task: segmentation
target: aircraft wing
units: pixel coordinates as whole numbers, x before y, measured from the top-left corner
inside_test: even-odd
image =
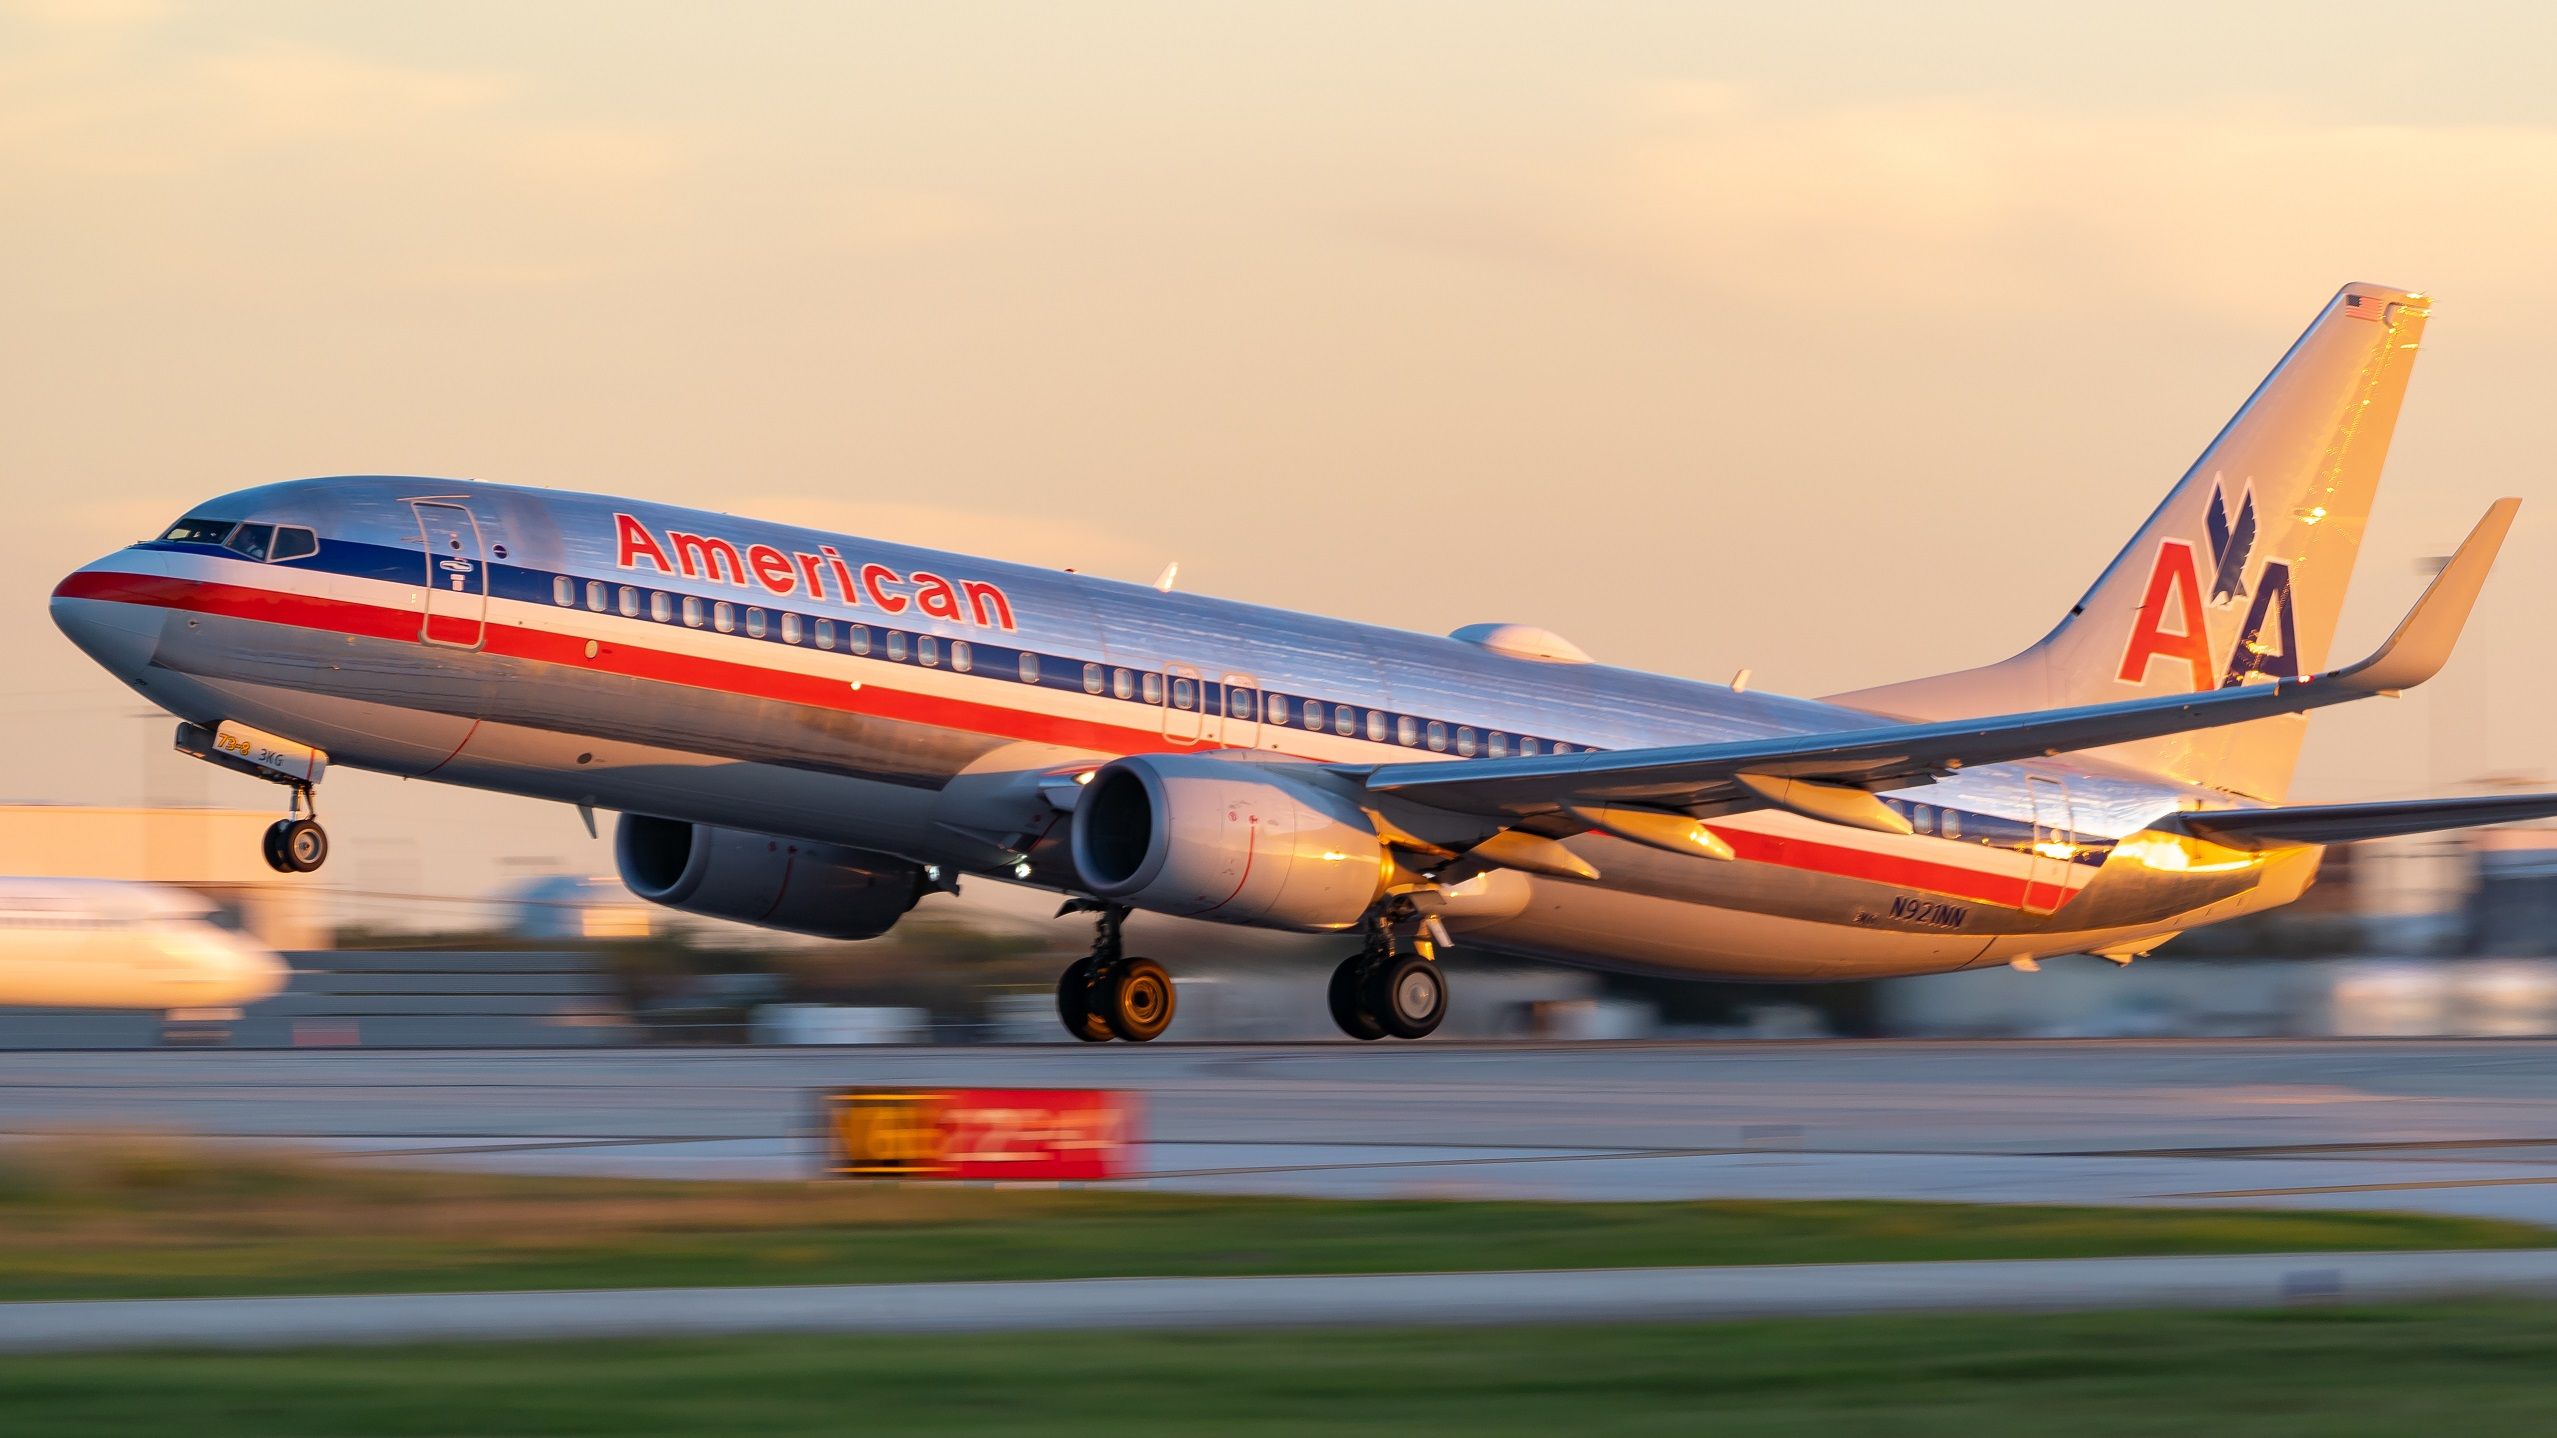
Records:
[[[2151,826],[2158,830],[2184,833],[2232,848],[2253,850],[2290,845],[2327,844],[2557,816],[2557,793],[2526,794],[2230,810],[2208,810],[2172,815]]]
[[[1865,791],[1922,783],[1964,767],[2008,762],[2293,713],[2413,687],[2437,674],[2455,643],[2520,501],[2504,498],[2491,507],[2387,640],[2369,658],[2329,673],[2185,695],[1931,723],[1891,724],[1725,743],[1515,758],[1399,763],[1345,770],[1372,791],[1465,813],[1522,817],[1576,808],[1615,805],[1691,811],[1711,805],[1771,803],[1866,827],[1906,829]]]

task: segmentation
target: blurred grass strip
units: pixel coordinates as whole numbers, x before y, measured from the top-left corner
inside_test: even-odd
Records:
[[[1854,1318],[1717,1325],[1391,1331],[746,1339],[424,1347],[415,1349],[0,1359],[0,1410],[14,1431],[60,1438],[183,1431],[192,1438],[360,1434],[834,1435],[843,1433],[1196,1435],[1695,1434],[1734,1438],[1845,1434],[1940,1438],[2062,1433],[2074,1438],[2235,1433],[2254,1438],[2547,1434],[2557,1414],[2547,1355],[2557,1349],[2557,1305],[2472,1306],[2260,1312]]]
[[[705,1183],[526,1177],[398,1169],[305,1153],[136,1136],[0,1144],[0,1300],[77,1298],[1237,1274],[1327,1273],[2552,1246],[2557,1231],[2495,1220],[2307,1210],[2115,1209],[1864,1202],[1527,1203],[1450,1200],[1367,1201],[830,1183]]]

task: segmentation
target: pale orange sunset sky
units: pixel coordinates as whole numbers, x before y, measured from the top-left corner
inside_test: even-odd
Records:
[[[158,755],[168,728],[52,630],[43,599],[60,574],[216,493],[283,476],[386,470],[609,490],[1147,579],[1177,557],[1186,587],[1432,631],[1490,617],[1550,624],[1605,660],[1814,694],[2005,655],[2056,619],[2338,283],[2367,278],[2439,297],[2338,649],[2366,646],[2491,496],[2529,500],[2459,661],[2433,689],[2318,719],[2299,796],[2404,796],[2485,772],[2555,773],[2557,497],[2539,427],[2557,371],[2557,28],[2540,5],[1118,5],[208,4],[3,0],[0,57],[0,798],[275,802],[267,787]],[[569,810],[345,774],[325,794],[344,887],[476,889],[507,856],[602,867]]]

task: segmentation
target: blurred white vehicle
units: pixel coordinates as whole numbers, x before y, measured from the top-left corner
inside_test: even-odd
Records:
[[[0,878],[0,1005],[162,1011],[172,1025],[219,1023],[238,1018],[242,1007],[281,992],[291,970],[276,953],[210,922],[214,905],[183,890],[152,884],[105,880]]]

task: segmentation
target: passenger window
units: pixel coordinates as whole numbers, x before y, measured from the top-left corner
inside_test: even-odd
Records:
[[[938,667],[941,657],[940,641],[936,637],[927,635],[918,637],[915,642],[918,661],[923,665],[929,667]]]
[[[1254,713],[1254,692],[1247,689],[1228,689],[1225,708],[1227,717],[1247,721],[1252,720]]]
[[[1478,751],[1478,741],[1476,732],[1469,727],[1460,726],[1456,732],[1456,747],[1460,756],[1473,757]]]
[[[951,646],[952,666],[957,672],[964,673],[972,672],[973,668],[972,646],[966,641],[954,641]]]
[[[1489,757],[1504,758],[1509,756],[1509,737],[1501,731],[1492,731],[1487,738]]]
[[[1130,671],[1124,668],[1115,668],[1111,675],[1111,691],[1114,697],[1121,700],[1128,700],[1135,695],[1135,680]]]
[[[1415,746],[1419,741],[1419,721],[1411,716],[1400,716],[1396,722],[1396,741],[1401,745],[1407,747]]]
[[[780,618],[780,636],[785,643],[796,645],[801,643],[803,638],[803,621],[798,614],[785,612]]]
[[[1533,737],[1522,736],[1519,741],[1519,754],[1523,757],[1536,755],[1540,753],[1540,741]]]
[[[767,615],[761,607],[749,606],[746,611],[746,630],[749,636],[758,639],[765,637],[767,630]]]
[[[703,601],[697,597],[687,596],[681,600],[682,621],[686,626],[698,629],[704,624],[704,608]]]
[[[586,607],[590,612],[603,613],[608,609],[608,587],[602,581],[588,581],[586,585]]]
[[[1337,705],[1334,709],[1334,725],[1336,734],[1347,737],[1356,735],[1357,730],[1357,709],[1352,705]]]
[[[1103,666],[1087,662],[1083,669],[1083,688],[1088,694],[1098,695],[1104,692],[1104,675]]]
[[[1267,697],[1266,716],[1269,722],[1283,726],[1289,723],[1289,702],[1285,696],[1273,695]]]
[[[1428,724],[1428,747],[1435,752],[1444,752],[1447,747],[1447,728],[1443,722],[1433,721]]]
[[[831,619],[821,618],[814,621],[814,641],[820,649],[831,651],[836,647],[836,634],[835,623]]]
[[[713,603],[713,626],[719,633],[728,634],[735,632],[735,613],[733,605],[725,600]]]
[[[563,575],[554,577],[553,590],[555,604],[562,606],[573,607],[576,602],[576,582],[568,576]]]
[[[306,528],[296,527],[279,527],[276,531],[270,559],[276,562],[295,560],[312,556],[318,552],[319,546],[314,532]]]
[[[1908,817],[1914,832],[1921,835],[1929,834],[1933,827],[1933,812],[1929,806],[1922,804],[1910,804],[1908,808]]]
[[[872,652],[872,637],[867,625],[852,625],[849,630],[848,647],[853,654],[867,656]]]
[[[274,531],[273,526],[264,524],[241,524],[225,542],[224,547],[251,559],[263,562],[268,558],[272,546]]]
[[[1024,652],[1019,656],[1018,669],[1020,681],[1026,684],[1035,685],[1040,682],[1040,666],[1038,657],[1035,653]]]
[[[655,622],[662,623],[671,622],[673,611],[673,597],[664,591],[652,591],[649,598],[650,616]]]
[[[1555,741],[1551,747],[1551,752],[1555,755],[1566,755],[1574,752],[1574,748],[1570,743],[1562,741]]]
[[[1320,731],[1324,723],[1324,706],[1318,700],[1308,699],[1303,702],[1303,724],[1308,730]]]
[[[1959,840],[1962,836],[1962,827],[1959,814],[1955,810],[1947,809],[1942,811],[1940,818],[1940,830],[1942,837],[1951,840]]]
[[[1384,711],[1368,710],[1366,728],[1369,741],[1382,743],[1388,741],[1388,721]]]
[[[1179,710],[1187,711],[1196,708],[1196,687],[1194,681],[1185,677],[1174,678],[1171,686],[1172,706]]]
[[[886,655],[891,661],[904,662],[908,656],[909,636],[903,631],[887,631],[886,636]]]
[[[1142,683],[1143,702],[1150,705],[1161,705],[1163,701],[1163,691],[1162,676],[1156,673],[1148,672],[1143,676]]]
[[[641,605],[639,592],[632,586],[619,586],[617,600],[618,611],[622,617],[636,618],[640,615]]]

